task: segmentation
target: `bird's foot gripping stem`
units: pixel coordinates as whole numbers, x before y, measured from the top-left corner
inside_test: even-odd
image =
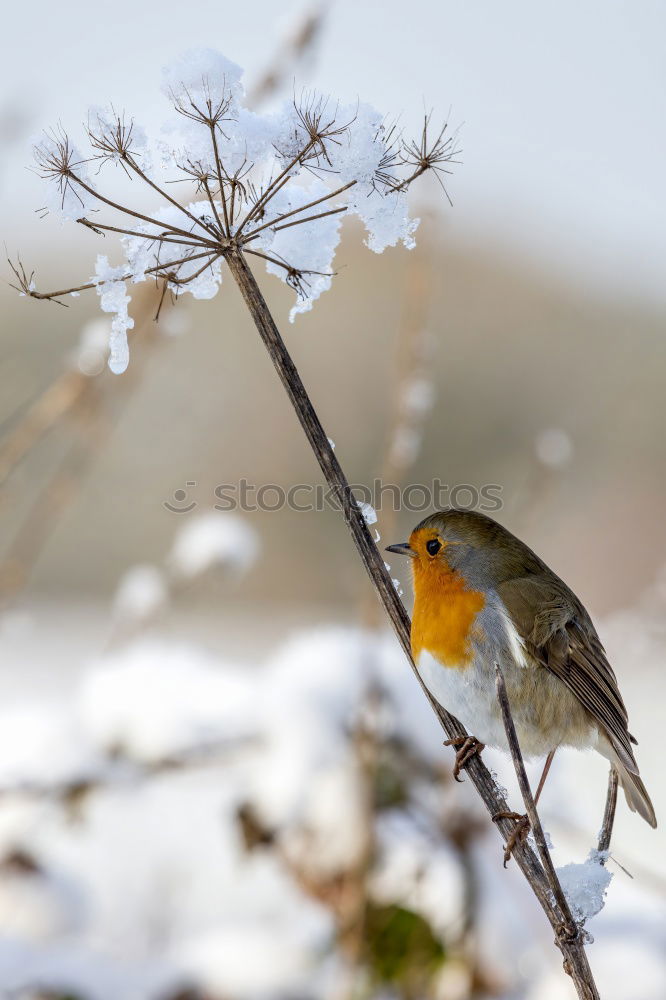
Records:
[[[531,825],[528,816],[511,811],[501,811],[492,816],[493,823],[503,819],[511,819],[516,821],[516,825],[509,835],[504,849],[503,864],[505,869],[509,860],[510,860],[517,845],[522,844],[527,837],[531,829]]]
[[[480,754],[485,749],[485,745],[472,736],[459,736],[445,741],[443,746],[452,746],[456,748],[456,756],[453,774],[455,781],[461,781],[459,775],[461,770],[473,756]]]

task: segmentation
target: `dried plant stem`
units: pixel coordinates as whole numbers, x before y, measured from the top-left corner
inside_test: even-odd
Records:
[[[463,726],[434,700],[423,684],[411,656],[410,641],[410,620],[385,568],[383,559],[372,539],[346,478],[248,264],[238,251],[226,254],[226,260],[278,375],[292,404],[327,482],[340,503],[342,513],[354,540],[359,554],[419,683],[448,738],[468,735]],[[550,884],[535,853],[527,843],[518,843],[514,852],[514,858],[530,885],[557,935],[556,942],[563,955],[565,971],[572,977],[580,1000],[600,1000],[590,969],[581,936],[576,927],[572,936],[561,934],[563,919],[559,908],[553,903]],[[477,754],[465,765],[469,775],[491,816],[508,811],[507,804],[486,766]],[[511,820],[501,819],[496,824],[504,838],[510,836],[514,825]]]
[[[21,503],[26,512],[0,560],[0,608],[12,603],[27,583],[46,544],[65,511],[76,499],[88,473],[128,399],[140,382],[147,356],[162,339],[151,321],[153,297],[147,289],[140,297],[137,323],[133,336],[133,345],[143,345],[128,377],[115,381],[111,392],[110,383],[116,378],[108,372],[92,377],[77,371],[67,372],[60,376],[39,399],[31,410],[31,419],[23,420],[16,430],[16,435],[8,438],[0,451],[0,472],[8,476],[27,452],[50,430],[67,418],[78,420],[74,440],[70,442],[62,458],[46,482],[27,503]]]
[[[285,39],[258,80],[252,87],[247,98],[248,107],[254,108],[277,90],[283,81],[293,75],[295,66],[305,57],[321,33],[324,20],[329,5],[325,2],[320,2],[306,8],[303,13],[299,22],[289,38]]]
[[[112,208],[122,213],[141,220],[155,226],[161,225],[155,219],[113,201],[107,198],[98,191],[94,189],[73,173],[69,173],[70,181],[74,181],[92,196]],[[174,225],[170,225],[169,229],[173,233],[177,233],[188,239],[193,239],[193,232],[182,229]],[[199,242],[213,242],[200,235],[196,237]]]
[[[88,377],[77,371],[67,371],[57,378],[31,406],[16,426],[0,444],[0,488],[4,483],[23,458],[48,431],[67,413],[80,397],[88,381]]]
[[[350,188],[356,184],[356,179],[337,189],[298,208],[296,208],[273,219],[250,231],[245,238],[250,239],[256,236],[260,232],[267,228],[273,227],[277,228],[277,224],[282,222],[286,219],[332,199]],[[298,220],[298,222],[310,221],[310,219],[322,217],[319,215]],[[348,210],[346,205],[333,211],[339,212]],[[285,225],[278,228],[287,228]],[[329,212],[327,214],[333,214]]]
[[[534,839],[552,892],[563,917],[563,934],[576,935],[576,926],[567,901],[554,868],[534,798],[528,780],[510,707],[503,674],[499,664],[495,664],[497,697],[500,705],[506,735],[516,774]]]
[[[609,850],[614,822],[617,801],[618,785],[618,773],[611,764],[609,772],[609,776],[607,796],[602,826],[599,836],[597,848],[598,852],[605,852]]]

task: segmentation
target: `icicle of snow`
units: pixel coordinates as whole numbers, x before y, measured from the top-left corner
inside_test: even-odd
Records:
[[[129,317],[127,307],[131,299],[126,293],[126,282],[120,278],[125,274],[125,267],[111,267],[105,255],[98,255],[93,280],[97,286],[97,292],[100,297],[102,311],[115,314],[111,326],[111,333],[109,343],[109,357],[108,366],[113,373],[119,374],[125,371],[129,362],[129,350],[127,340],[127,331],[133,328],[135,322]]]

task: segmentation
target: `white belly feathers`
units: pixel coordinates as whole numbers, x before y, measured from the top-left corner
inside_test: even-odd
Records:
[[[485,744],[503,749],[507,747],[505,734],[498,705],[496,701],[494,672],[477,660],[467,668],[445,667],[430,653],[424,651],[418,657],[417,668],[424,683],[434,698],[463,724],[467,730]]]

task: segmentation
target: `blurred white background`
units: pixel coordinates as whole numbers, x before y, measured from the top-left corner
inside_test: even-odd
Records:
[[[0,753],[0,995],[14,998],[75,997],[85,1000],[244,1000],[305,997],[508,998],[547,1000],[572,996],[546,924],[513,865],[501,870],[501,845],[467,785],[451,787],[450,758],[393,640],[381,629],[345,531],[334,514],[261,513],[209,521],[219,482],[318,482],[318,473],[230,282],[214,303],[179,304],[171,335],[148,334],[124,377],[97,376],[85,405],[50,423],[1,486]],[[335,284],[309,314],[287,325],[291,297],[271,277],[261,282],[352,481],[369,482],[385,468],[410,329],[423,336],[423,372],[434,403],[425,409],[409,480],[502,485],[501,521],[526,539],[572,585],[594,614],[627,702],[643,773],[661,819],[666,813],[660,742],[666,693],[664,447],[666,203],[663,194],[666,17],[661,3],[361,3],[329,3],[317,37],[270,100],[290,99],[294,84],[374,104],[417,133],[425,109],[461,128],[462,162],[449,182],[451,209],[434,183],[418,196],[424,222],[416,250],[369,254],[352,224],[345,229]],[[3,241],[50,287],[89,275],[99,244],[92,233],[39,216],[41,182],[29,168],[31,137],[60,121],[75,133],[89,105],[112,101],[152,126],[163,116],[160,67],[184,48],[209,44],[246,68],[249,89],[302,21],[302,4],[156,3],[54,4],[8,10],[2,39],[0,206]],[[614,844],[613,878],[606,907],[591,923],[590,957],[604,1000],[661,1000],[666,993],[664,832],[650,830],[620,802]],[[69,310],[20,299],[5,285],[0,353],[0,449],[53,384],[77,366],[80,333],[97,313],[96,300],[77,299]],[[542,808],[560,865],[584,860],[597,835],[605,789],[605,765],[588,755],[564,752],[555,763]],[[386,543],[401,539],[420,515],[380,513],[378,526]],[[193,516],[168,513],[162,504],[192,481]],[[487,756],[517,802],[508,762]]]

